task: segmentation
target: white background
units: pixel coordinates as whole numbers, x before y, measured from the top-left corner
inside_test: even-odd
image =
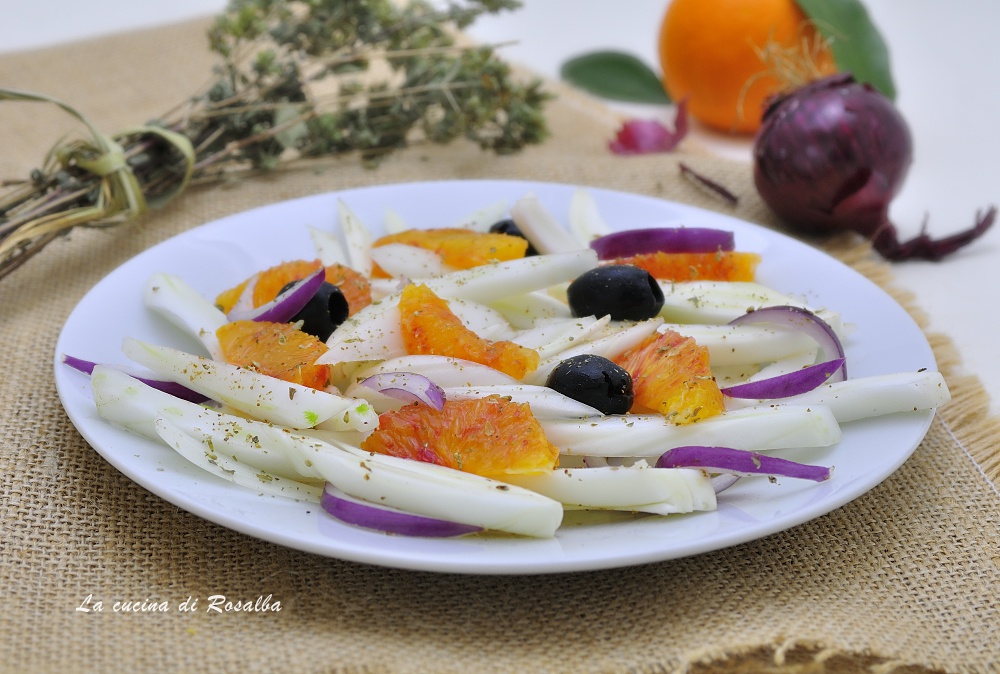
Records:
[[[891,217],[904,237],[917,234],[926,215],[933,235],[944,235],[971,225],[976,210],[1000,201],[1000,70],[997,66],[996,26],[1000,25],[1000,2],[989,0],[868,0],[866,6],[889,45],[898,93],[897,104],[913,130],[915,160],[903,189],[891,208]],[[476,38],[492,42],[518,41],[502,50],[506,58],[531,66],[542,75],[557,77],[559,65],[569,56],[603,47],[629,51],[656,68],[655,45],[657,27],[667,0],[527,0],[520,11],[479,22],[471,31]],[[955,342],[969,371],[978,375],[991,394],[993,412],[1000,412],[1000,363],[995,346],[1000,287],[1000,230],[999,226],[974,245],[942,263],[906,262],[895,267],[898,285],[917,293],[918,304],[931,316],[930,329],[948,334]],[[226,4],[221,0],[89,0],[39,0],[8,2],[0,6],[0,52],[29,49],[93,36],[217,13]],[[746,158],[749,142],[703,136],[721,153]]]

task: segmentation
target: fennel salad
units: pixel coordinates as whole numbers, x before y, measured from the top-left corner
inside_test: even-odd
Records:
[[[554,536],[568,511],[618,511],[653,517],[716,509],[727,488],[740,479],[836,480],[834,467],[799,463],[773,454],[837,444],[842,424],[876,416],[937,408],[949,399],[942,375],[930,370],[851,378],[842,340],[851,328],[832,307],[818,307],[753,280],[753,256],[739,251],[731,231],[680,225],[611,232],[587,191],[573,194],[565,224],[532,196],[486,205],[449,227],[415,232],[399,215],[387,210],[384,236],[376,240],[347,202],[338,202],[338,228],[309,230],[313,245],[297,266],[284,260],[207,298],[194,290],[186,279],[154,271],[143,290],[143,306],[200,342],[203,351],[193,353],[127,337],[121,346],[128,363],[98,364],[83,354],[63,354],[64,363],[89,374],[96,410],[106,422],[164,444],[206,471],[261,494],[319,503],[328,515],[358,527],[404,535],[442,537],[495,532],[542,538]],[[303,357],[289,367],[262,362],[289,348]]]

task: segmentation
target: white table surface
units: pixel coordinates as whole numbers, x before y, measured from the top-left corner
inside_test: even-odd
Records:
[[[889,213],[903,238],[917,234],[926,215],[932,235],[941,236],[971,226],[976,211],[1000,200],[1000,134],[995,130],[1000,112],[1000,68],[996,67],[995,27],[1000,24],[1000,3],[993,0],[961,0],[953,4],[930,0],[867,0],[866,7],[889,44],[898,92],[897,104],[914,134],[914,164]],[[600,48],[628,50],[655,67],[656,28],[668,0],[586,0],[528,0],[519,11],[482,20],[472,27],[473,36],[485,42],[517,42],[501,51],[507,59],[528,65],[544,76],[557,77],[560,64],[571,55]],[[930,318],[930,330],[950,335],[962,355],[965,370],[979,376],[990,395],[992,412],[1000,414],[1000,361],[995,346],[1000,286],[1000,229],[999,225],[976,243],[941,263],[907,262],[894,266],[898,285],[915,293],[918,304]],[[36,0],[0,4],[0,54],[217,13],[226,3],[222,0],[90,0]],[[700,135],[722,154],[748,159],[750,142]],[[654,109],[624,108],[630,112],[651,116],[667,114]]]

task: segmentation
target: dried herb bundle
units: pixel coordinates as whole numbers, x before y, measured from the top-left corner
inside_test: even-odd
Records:
[[[515,83],[508,66],[497,58],[492,47],[459,45],[455,34],[482,14],[517,8],[517,0],[474,0],[440,9],[420,0],[400,5],[392,0],[233,0],[209,32],[211,49],[221,58],[207,87],[154,122],[107,137],[70,106],[46,95],[0,89],[0,99],[47,102],[58,105],[87,125],[90,138],[59,143],[27,180],[5,181],[0,198],[0,280],[57,237],[79,226],[113,226],[133,219],[180,194],[191,180],[212,180],[244,171],[276,169],[293,160],[355,154],[371,168],[387,155],[416,142],[446,143],[462,137],[498,154],[541,142],[547,134],[542,108],[548,97],[538,81]]]

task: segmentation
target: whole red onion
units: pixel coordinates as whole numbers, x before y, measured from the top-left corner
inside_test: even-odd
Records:
[[[900,188],[912,161],[912,139],[907,124],[891,101],[871,86],[856,82],[851,74],[841,73],[809,83],[770,102],[754,142],[754,180],[761,197],[783,221],[798,231],[811,234],[830,234],[851,229],[870,239],[876,251],[891,261],[915,258],[938,260],[978,238],[993,224],[997,208],[991,207],[971,229],[937,240],[923,233],[907,242],[898,241],[896,229],[888,218],[889,204]]]

